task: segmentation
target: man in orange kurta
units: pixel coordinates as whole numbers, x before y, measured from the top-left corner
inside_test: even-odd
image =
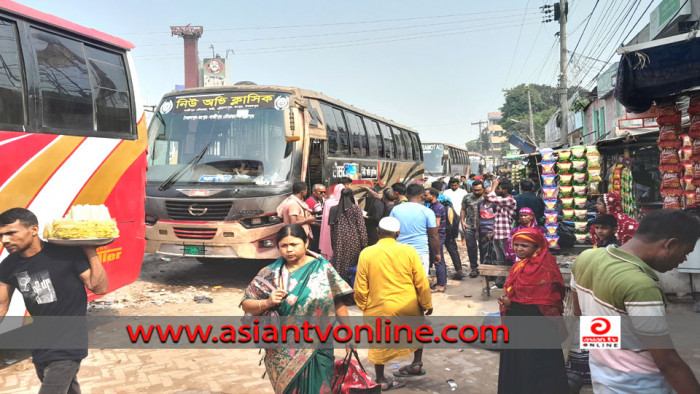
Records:
[[[355,302],[367,317],[416,316],[428,315],[432,313],[432,303],[430,287],[418,253],[413,247],[396,242],[400,227],[398,219],[391,217],[385,217],[379,223],[377,244],[366,248],[360,253],[354,287]],[[382,384],[383,390],[404,384],[396,380],[388,381],[384,376],[384,365],[390,360],[407,356],[414,352],[414,362],[400,369],[394,376],[407,376],[422,375],[426,373],[422,366],[422,349],[385,349],[369,348],[369,361],[375,364],[376,382]]]

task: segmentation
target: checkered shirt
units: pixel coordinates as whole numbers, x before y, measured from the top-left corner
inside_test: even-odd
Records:
[[[514,198],[510,195],[506,197],[498,197],[493,191],[487,195],[488,201],[496,204],[496,213],[494,227],[494,239],[506,239],[508,238],[513,227],[513,218],[517,207],[517,203]]]

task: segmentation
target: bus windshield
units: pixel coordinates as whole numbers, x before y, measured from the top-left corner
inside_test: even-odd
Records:
[[[291,171],[293,142],[286,142],[284,128],[284,111],[274,108],[212,108],[188,112],[173,110],[173,103],[182,99],[175,98],[164,101],[152,121],[149,131],[149,159],[148,182],[163,182],[174,185],[211,184],[248,184],[267,185],[288,181]]]
[[[442,174],[444,169],[443,163],[444,147],[443,145],[435,144],[423,144],[423,154],[424,158],[425,172],[431,174]]]

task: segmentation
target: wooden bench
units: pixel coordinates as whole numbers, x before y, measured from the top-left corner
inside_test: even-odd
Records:
[[[488,265],[480,265],[478,268],[479,273],[482,278],[483,287],[482,292],[482,299],[490,299],[490,288],[489,283],[488,276],[492,276],[496,277],[501,276],[507,276],[511,267],[510,266]]]

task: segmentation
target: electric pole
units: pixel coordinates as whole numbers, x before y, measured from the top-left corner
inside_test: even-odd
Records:
[[[568,141],[568,98],[567,75],[566,25],[568,9],[567,0],[561,0],[559,3],[554,5],[555,21],[557,17],[560,25],[560,95],[561,117],[560,138],[559,145],[562,146],[566,145]],[[559,8],[559,12],[557,12],[557,8]]]
[[[480,120],[476,122],[472,122],[471,125],[478,125],[479,129],[479,136],[480,144],[483,156],[484,155],[488,154],[487,153],[486,147],[488,144],[484,142],[483,135],[483,130],[481,126],[484,123],[489,124],[487,123],[489,122]]]
[[[532,142],[536,144],[536,140],[534,126],[532,107],[531,102],[530,88],[528,85],[527,92],[528,96],[529,118],[530,136],[532,140]]]

